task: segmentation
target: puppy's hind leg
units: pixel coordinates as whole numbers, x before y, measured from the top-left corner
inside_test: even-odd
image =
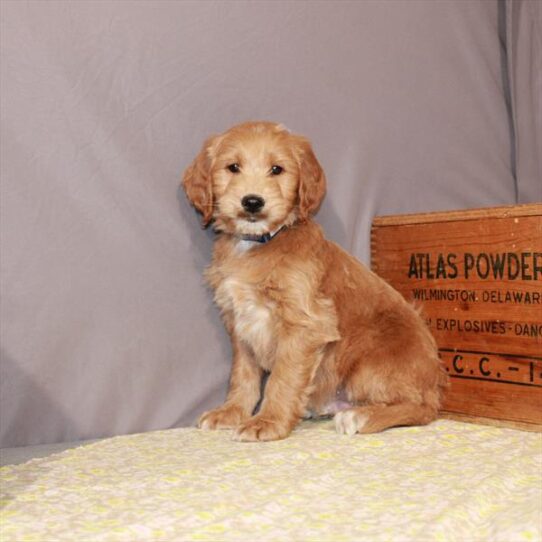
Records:
[[[338,433],[346,434],[351,436],[357,433],[376,433],[392,427],[400,426],[421,425],[425,425],[437,418],[437,409],[427,405],[404,402],[391,405],[382,404],[351,408],[337,413],[334,418],[335,426]]]

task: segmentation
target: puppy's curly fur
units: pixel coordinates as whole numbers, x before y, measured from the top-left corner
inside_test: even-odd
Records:
[[[234,428],[238,441],[264,441],[285,438],[304,415],[334,415],[337,431],[348,434],[377,432],[393,426],[426,424],[436,418],[447,378],[439,360],[435,341],[419,314],[395,290],[335,244],[325,239],[321,229],[312,219],[325,193],[326,179],[308,140],[270,122],[249,122],[207,140],[198,156],[185,172],[183,182],[188,199],[202,215],[204,226],[212,222],[218,234],[211,265],[205,273],[232,341],[233,359],[229,391],[225,405],[201,415],[199,426],[204,429]],[[259,412],[253,415],[261,394],[261,379],[264,372],[270,373]],[[275,234],[268,243],[257,242],[254,236]],[[246,197],[253,198],[253,204],[247,204]]]

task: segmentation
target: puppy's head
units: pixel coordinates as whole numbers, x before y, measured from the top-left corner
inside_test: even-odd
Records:
[[[249,234],[258,235],[274,231],[282,226],[305,220],[317,210],[325,193],[326,180],[323,171],[314,154],[310,144],[305,138],[292,134],[281,125],[267,122],[252,122],[235,126],[223,134],[207,139],[198,155],[184,173],[183,186],[190,202],[202,214],[204,226],[214,221],[215,229],[237,235]]]

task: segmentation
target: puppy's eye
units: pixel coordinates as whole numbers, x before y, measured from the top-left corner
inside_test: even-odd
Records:
[[[283,168],[282,167],[277,165],[273,165],[271,168],[271,171],[272,175],[279,175],[283,172]]]
[[[234,173],[238,173],[240,172],[240,168],[239,164],[235,163],[228,165],[227,168],[230,172]]]

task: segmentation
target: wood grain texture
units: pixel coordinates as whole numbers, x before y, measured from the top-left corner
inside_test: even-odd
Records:
[[[542,203],[520,206],[375,218],[371,234],[372,269],[386,280],[408,299],[420,307],[437,341],[442,359],[451,378],[451,387],[444,404],[444,410],[461,415],[542,427]]]
[[[527,216],[539,216],[541,204],[536,204],[531,204],[504,206],[498,207],[438,212],[380,216],[375,217],[373,221],[373,226],[383,226],[446,222],[461,220],[477,220],[481,218],[501,218]]]

